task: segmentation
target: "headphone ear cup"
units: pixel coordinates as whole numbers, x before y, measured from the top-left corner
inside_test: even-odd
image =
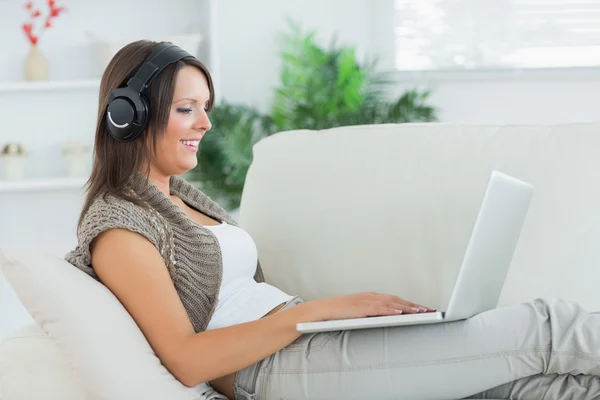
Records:
[[[146,99],[136,91],[128,87],[113,90],[109,96],[109,101],[105,116],[107,127],[111,136],[118,141],[132,141],[141,135],[147,123],[149,109]]]

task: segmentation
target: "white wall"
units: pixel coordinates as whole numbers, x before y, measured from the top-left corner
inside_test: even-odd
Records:
[[[207,14],[203,13],[205,2],[200,0],[149,1],[143,0],[128,0],[124,2],[113,0],[100,1],[84,0],[58,0],[58,5],[67,7],[67,11],[55,20],[52,28],[44,32],[39,42],[39,46],[51,63],[50,78],[54,80],[66,80],[99,77],[102,71],[98,67],[96,58],[93,52],[93,39],[127,41],[139,39],[158,39],[172,34],[181,33],[192,27],[201,30]],[[29,49],[29,45],[21,29],[21,25],[29,19],[20,0],[0,1],[0,36],[3,40],[2,68],[0,68],[0,81],[12,81],[22,78],[22,63]],[[45,10],[46,1],[38,0],[33,2]]]
[[[221,57],[221,92],[228,100],[253,104],[267,111],[271,105],[273,89],[278,83],[279,56],[276,52],[276,34],[286,28],[285,15],[291,15],[307,28],[316,29],[325,44],[335,32],[342,42],[355,44],[360,55],[367,53],[380,57],[380,67],[388,71],[394,69],[393,0],[356,1],[350,6],[334,1],[293,1],[259,0],[252,2],[240,0],[222,0],[219,7],[219,46]],[[600,69],[572,69],[546,70],[425,73],[421,74],[397,73],[397,86],[391,90],[397,94],[414,87],[432,89],[431,103],[438,108],[440,121],[500,124],[543,124],[599,121],[597,106],[600,99]],[[258,24],[255,18],[247,18],[254,13],[260,15]],[[243,49],[250,49],[249,55]]]
[[[308,29],[316,29],[319,33],[318,37],[328,42],[334,33],[338,34],[340,42],[356,44],[359,54],[371,49],[374,38],[372,32],[372,3],[368,0],[355,1],[349,8],[343,0],[319,0],[294,1],[260,0],[250,2],[239,0],[219,0],[214,22],[219,59],[212,72],[218,76],[217,92],[228,100],[256,105],[264,110],[269,109],[273,90],[279,79],[279,57],[276,50],[277,34],[287,28],[286,17],[291,16]],[[97,85],[75,90],[27,91],[15,90],[7,92],[2,90],[2,83],[22,80],[22,64],[29,47],[20,28],[26,15],[19,1],[0,2],[0,34],[6,40],[0,75],[0,117],[4,123],[0,134],[0,145],[10,141],[19,141],[27,147],[31,155],[28,165],[28,177],[52,176],[65,173],[65,162],[60,156],[60,147],[65,141],[78,140],[93,144],[97,102]],[[101,2],[84,1],[65,3],[69,8],[42,37],[39,46],[50,62],[50,80],[99,79],[102,69],[89,36],[107,40],[133,40],[141,38],[159,38],[183,31],[187,26],[201,24],[209,17],[208,1],[204,7],[194,0],[176,0],[171,3],[134,0],[123,3],[112,0]],[[209,29],[200,25],[198,29],[208,33]],[[121,12],[113,13],[117,7]],[[210,45],[208,37],[205,44]]]
[[[545,70],[501,71],[410,74],[397,73],[398,83],[397,94],[403,89],[418,87],[429,88],[433,91],[429,102],[438,108],[438,116],[441,121],[496,124],[546,124],[592,122],[600,121],[598,106],[600,102],[600,69],[573,69]]]
[[[6,83],[17,82],[23,79],[23,62],[30,47],[21,29],[21,24],[28,19],[21,1],[11,1],[0,2],[0,35],[3,39],[3,53],[0,71],[0,117],[2,121],[0,132],[0,144],[17,141],[24,144],[30,155],[27,165],[27,178],[34,178],[64,175],[66,166],[61,154],[61,147],[65,142],[78,140],[89,144],[93,143],[97,109],[98,85],[86,85],[73,89],[66,88],[45,90],[29,89],[7,89]],[[169,2],[149,2],[142,0],[128,0],[126,4],[112,0],[99,2],[86,0],[57,2],[68,7],[67,11],[54,21],[54,26],[42,35],[39,42],[39,48],[47,57],[50,67],[50,81],[65,81],[98,80],[103,70],[104,64],[92,38],[100,40],[125,42],[140,39],[158,39],[183,32],[187,29],[204,30],[202,24],[207,15],[208,1],[180,0]],[[45,5],[45,1],[37,1],[36,4]]]
[[[215,22],[219,59],[219,81],[218,92],[230,101],[250,103],[266,110],[270,108],[273,89],[278,81],[279,59],[276,46],[276,35],[286,28],[286,17],[290,16],[309,29],[315,29],[326,43],[335,32],[342,43],[355,43],[361,55],[367,52],[381,56],[383,68],[393,68],[393,54],[394,50],[392,0],[359,0],[349,3],[342,0],[258,0],[251,2],[240,0],[219,0]],[[432,103],[439,107],[440,120],[454,122],[519,123],[585,122],[597,120],[597,103],[600,84],[600,71],[570,69],[553,72],[533,71],[522,73],[482,73],[426,74],[422,77],[404,74],[400,75],[396,91],[422,84],[433,89]],[[178,0],[171,3],[134,0],[118,5],[122,12],[113,14],[110,2],[85,1],[67,3],[70,9],[42,39],[40,45],[52,63],[51,77],[57,79],[97,77],[99,73],[87,33],[103,39],[150,37],[158,37],[183,30],[189,25],[205,24],[209,14],[191,0]],[[5,46],[0,81],[12,80],[20,76],[21,64],[28,48],[19,26],[25,15],[19,3],[14,1],[0,2],[0,30]],[[137,23],[132,30],[131,16],[134,11],[144,8],[144,23]]]
[[[290,14],[307,28],[316,29],[325,44],[335,32],[342,43],[354,43],[360,55],[371,54],[379,57],[381,68],[390,72],[394,70],[393,0],[343,2],[339,1],[295,1],[259,0],[252,2],[241,0],[221,0],[218,25],[221,71],[221,91],[228,100],[253,104],[267,111],[271,105],[272,93],[279,80],[278,69],[280,64],[276,48],[275,35],[286,27],[285,16]],[[438,108],[440,121],[500,124],[543,124],[589,122],[599,121],[598,105],[600,101],[600,68],[584,69],[571,68],[552,70],[497,71],[478,72],[396,73],[397,86],[391,89],[393,93],[399,94],[404,90],[416,87],[432,89],[431,103]],[[247,18],[254,13],[260,17]],[[242,49],[251,49],[249,55]]]
[[[317,30],[317,38],[328,44],[335,33],[339,43],[354,44],[360,56],[371,49],[374,41],[373,23],[374,2],[370,0],[355,0],[351,2],[340,0],[257,0],[253,1],[239,0],[219,0],[218,42],[220,57],[221,90],[224,97],[231,101],[240,102],[254,105],[264,110],[269,109],[274,88],[278,84],[280,63],[277,40],[279,33],[288,31],[286,17],[291,17],[307,30]]]

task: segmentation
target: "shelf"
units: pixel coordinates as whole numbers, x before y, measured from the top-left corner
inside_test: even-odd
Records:
[[[82,189],[88,180],[84,178],[49,178],[47,179],[26,180],[18,181],[10,181],[0,180],[0,193],[8,193],[32,191],[46,191],[72,189]]]
[[[56,91],[61,91],[84,90],[91,89],[98,90],[100,81],[96,79],[97,80],[86,80],[64,81],[49,81],[29,82],[25,81],[7,82],[0,82],[0,93],[7,92],[33,92]]]

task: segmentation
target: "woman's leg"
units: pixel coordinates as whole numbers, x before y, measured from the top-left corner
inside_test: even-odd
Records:
[[[500,399],[523,400],[600,400],[600,377],[588,375],[569,375],[565,374],[561,375],[553,374],[555,375],[536,375],[519,379],[475,395],[466,399]]]
[[[519,379],[541,374],[600,375],[600,313],[589,313],[575,304],[560,300],[547,301],[537,300],[533,302],[488,311],[468,320],[439,324],[312,334],[304,335],[291,345],[260,363],[241,372],[236,383],[238,393],[246,392],[258,399],[329,399],[333,398],[422,399],[454,399],[466,397]]]

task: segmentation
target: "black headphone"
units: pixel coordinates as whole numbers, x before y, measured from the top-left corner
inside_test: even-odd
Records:
[[[141,135],[149,119],[149,105],[145,96],[150,83],[168,66],[184,58],[195,58],[191,54],[169,42],[164,42],[154,47],[150,55],[137,71],[133,77],[128,80],[126,86],[111,91],[105,117],[110,135],[118,141],[132,141]]]

